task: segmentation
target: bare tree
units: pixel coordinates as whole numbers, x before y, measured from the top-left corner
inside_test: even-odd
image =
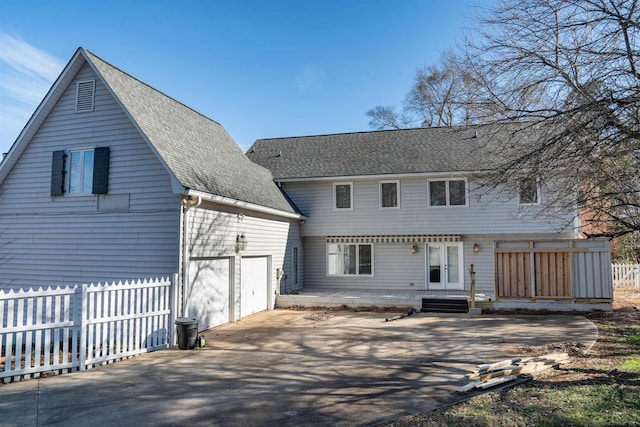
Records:
[[[556,192],[546,201],[569,208],[577,204],[583,208],[590,235],[616,236],[640,230],[640,77],[637,63],[640,58],[640,17],[637,0],[516,0],[501,2],[497,8],[480,18],[476,33],[468,41],[464,55],[474,87],[472,121],[493,125],[507,124],[514,130],[509,142],[493,148],[500,152],[500,161],[492,172],[484,175],[492,186],[505,186],[524,174],[556,182]],[[513,122],[522,122],[522,126],[512,127]]]
[[[423,67],[418,69],[413,83],[405,99],[402,112],[398,114],[392,106],[376,106],[365,113],[370,117],[369,125],[376,129],[397,129],[413,127],[449,126],[458,124],[470,122],[470,103],[472,78],[465,70],[464,66],[454,51],[450,50],[442,54],[438,64]]]

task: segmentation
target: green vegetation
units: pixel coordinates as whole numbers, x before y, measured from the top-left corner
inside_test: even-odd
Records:
[[[640,302],[636,291],[629,291],[628,301],[623,301],[623,307],[611,313],[587,315],[598,328],[599,337],[594,346],[585,352],[575,354],[570,362],[536,375],[533,380],[519,385],[478,395],[457,405],[409,417],[390,423],[388,427],[441,426],[503,426],[507,427],[542,426],[546,427],[575,426],[597,427],[622,426],[640,426],[640,341],[640,314],[635,308]]]

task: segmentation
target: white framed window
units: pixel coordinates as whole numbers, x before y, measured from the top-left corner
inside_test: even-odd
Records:
[[[351,244],[329,243],[327,246],[327,275],[332,276],[373,276],[373,244]]]
[[[468,187],[466,179],[447,179],[445,180],[429,180],[428,185],[428,204],[430,207],[449,206],[468,206]]]
[[[397,180],[393,181],[380,181],[379,186],[379,193],[380,209],[399,209],[400,205],[400,182]]]
[[[527,205],[538,204],[540,199],[540,191],[537,179],[533,178],[523,178],[518,181],[519,200],[519,204],[523,205]]]
[[[352,190],[353,186],[351,182],[338,182],[333,184],[333,188],[334,210],[353,210],[353,192]]]
[[[79,150],[70,150],[68,156],[68,194],[75,194],[79,195],[88,194],[92,194],[94,165],[94,149],[83,149]]]
[[[109,161],[110,151],[109,147],[96,147],[94,148],[81,148],[66,150],[60,150],[52,152],[51,177],[51,196],[75,195],[108,194]]]

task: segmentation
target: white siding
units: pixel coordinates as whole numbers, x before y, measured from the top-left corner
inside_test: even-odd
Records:
[[[374,276],[327,276],[327,244],[325,238],[313,237],[307,237],[303,239],[306,259],[305,268],[305,288],[380,289],[408,289],[425,290],[425,265],[424,250],[411,254],[409,245],[395,244],[374,244]]]
[[[327,276],[326,272],[327,254],[326,237],[304,237],[304,246],[306,259],[305,284],[306,289],[400,289],[426,290],[426,253],[424,244],[419,244],[417,254],[410,254],[410,244],[382,244],[378,243],[374,245],[374,276]],[[519,235],[468,235],[462,236],[463,247],[464,277],[464,290],[470,290],[470,267],[473,263],[476,274],[476,293],[480,293],[495,299],[494,240],[533,238],[532,235],[517,234]],[[551,239],[554,235],[534,235],[539,239]],[[475,253],[472,248],[476,242],[479,247],[479,252]],[[605,259],[602,265],[607,264]]]
[[[301,232],[303,236],[353,235],[449,234],[498,234],[521,233],[557,233],[561,232],[573,234],[573,213],[554,218],[538,216],[539,207],[520,207],[516,194],[508,198],[506,194],[484,195],[478,199],[482,191],[474,183],[469,184],[469,206],[429,207],[427,201],[428,178],[424,177],[413,177],[400,179],[400,209],[379,209],[379,179],[353,179],[353,210],[337,211],[333,209],[333,181],[323,181],[288,183],[282,183],[287,194],[309,219],[304,225]]]
[[[93,112],[75,113],[75,93],[77,81],[97,78],[86,64],[69,86],[31,141],[25,151],[0,188],[0,285],[31,286],[107,281],[173,274],[178,270],[180,198],[172,193],[169,175],[100,81],[96,79],[95,108]],[[95,146],[108,146],[110,151],[108,196],[50,196],[52,151]],[[117,206],[125,202],[125,208],[108,212],[98,209],[117,199]]]
[[[353,210],[337,211],[333,209],[333,184],[331,180],[310,182],[283,183],[283,187],[289,196],[309,219],[301,227],[305,251],[305,288],[387,289],[425,289],[426,273],[425,251],[421,245],[418,254],[410,254],[409,245],[378,244],[374,246],[374,277],[335,277],[326,275],[326,236],[441,234],[460,235],[463,243],[464,275],[464,289],[468,290],[470,281],[469,267],[472,263],[476,272],[476,292],[493,297],[495,292],[495,278],[493,244],[495,240],[527,238],[534,239],[549,239],[561,237],[574,237],[573,213],[554,218],[539,216],[539,206],[520,208],[516,194],[509,196],[505,193],[479,196],[481,192],[474,183],[470,183],[468,206],[429,207],[427,197],[428,177],[408,177],[400,180],[400,209],[379,209],[379,180],[365,178],[353,179]],[[473,252],[473,244],[477,242],[481,250],[477,253]]]
[[[302,260],[302,248],[299,235],[299,225],[296,221],[234,209],[204,201],[199,207],[188,212],[188,258],[232,257],[234,265],[233,307],[235,307],[232,319],[238,319],[240,315],[241,287],[242,274],[241,267],[241,256],[251,257],[260,256],[270,256],[269,307],[273,307],[275,300],[274,294],[282,291],[287,285],[277,279],[277,271],[282,268],[286,273],[290,268],[293,247],[297,245]],[[237,254],[235,247],[235,237],[239,234],[244,234],[248,242],[246,249]]]

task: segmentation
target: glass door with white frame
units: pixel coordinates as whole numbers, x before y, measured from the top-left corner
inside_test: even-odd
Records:
[[[428,243],[427,248],[427,289],[432,290],[464,290],[463,262],[462,261],[462,243]]]

